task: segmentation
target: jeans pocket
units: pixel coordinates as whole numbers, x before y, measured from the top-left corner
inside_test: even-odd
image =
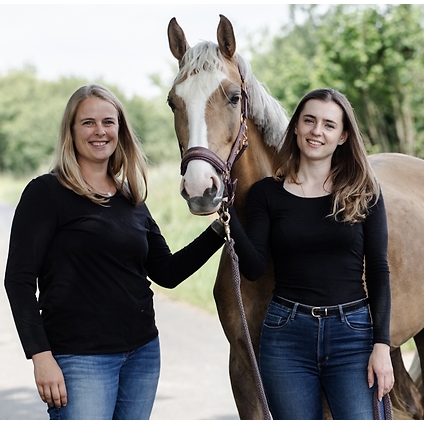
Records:
[[[290,317],[292,311],[287,308],[274,306],[271,304],[268,310],[263,323],[264,326],[271,329],[277,329],[285,327],[289,323]]]
[[[367,306],[354,312],[345,315],[345,320],[347,324],[352,330],[359,331],[369,331],[373,329],[370,314]]]

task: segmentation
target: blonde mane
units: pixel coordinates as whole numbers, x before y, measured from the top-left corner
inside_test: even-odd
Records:
[[[254,76],[250,66],[238,53],[233,59],[233,63],[239,67],[245,79],[249,108],[248,113],[249,117],[260,130],[263,135],[265,143],[278,149],[281,147],[284,132],[288,124],[288,120],[286,112],[277,100],[271,96],[263,84],[259,83]],[[174,83],[193,74],[198,74],[202,72],[207,72],[216,73],[221,72],[228,73],[226,62],[216,43],[206,41],[197,44],[189,49],[188,49],[183,58],[182,65],[175,79]]]

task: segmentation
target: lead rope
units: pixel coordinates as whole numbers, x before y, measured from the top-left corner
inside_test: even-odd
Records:
[[[391,400],[389,394],[385,394],[387,395],[384,395],[382,400],[384,409],[384,413],[385,417],[383,419],[388,420],[393,420],[393,416]],[[382,418],[381,416],[380,407],[377,394],[377,389],[374,393],[373,400],[374,416],[375,420],[381,420]]]
[[[231,261],[233,279],[237,300],[239,310],[243,326],[245,339],[248,349],[248,351],[253,371],[255,383],[258,391],[260,402],[264,418],[264,420],[272,420],[272,418],[268,405],[261,377],[249,330],[243,304],[241,292],[241,283],[238,260],[238,257],[234,249],[234,241],[230,235],[230,228],[229,223],[230,219],[230,215],[227,208],[227,210],[221,210],[220,213],[219,218],[224,227],[226,235],[226,245]]]

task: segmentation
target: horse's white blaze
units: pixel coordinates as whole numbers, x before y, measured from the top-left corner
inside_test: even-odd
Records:
[[[188,144],[188,148],[200,146],[208,149],[206,114],[206,107],[209,99],[225,77],[225,73],[220,73],[201,72],[191,76],[176,86],[176,93],[185,102],[188,120],[189,139]],[[203,196],[204,191],[210,188],[214,185],[219,188],[222,183],[215,170],[210,164],[202,160],[194,160],[188,163],[186,172],[181,183],[181,189],[185,189],[187,193],[190,197]]]

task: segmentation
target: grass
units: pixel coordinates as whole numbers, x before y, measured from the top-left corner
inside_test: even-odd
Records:
[[[407,352],[416,350],[416,346],[413,338],[411,338],[405,343],[401,346],[401,351],[403,352]]]

